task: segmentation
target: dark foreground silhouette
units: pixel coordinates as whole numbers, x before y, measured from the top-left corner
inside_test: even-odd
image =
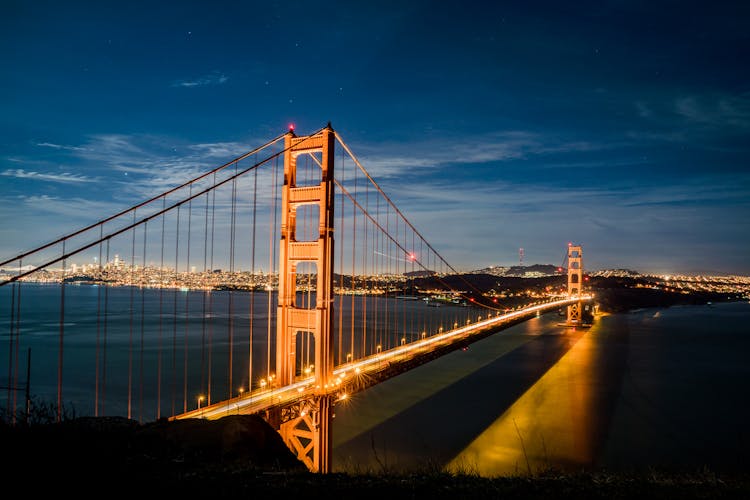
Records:
[[[628,498],[649,499],[750,498],[750,474],[724,475],[708,471],[669,473],[610,474],[605,472],[568,474],[545,471],[531,476],[482,478],[471,473],[449,474],[436,469],[406,474],[383,470],[358,473],[312,474],[292,455],[272,428],[258,416],[236,415],[213,421],[202,420],[162,421],[145,424],[122,418],[77,418],[54,424],[16,425],[0,424],[0,439],[6,459],[3,473],[7,486],[20,486],[26,495],[48,491],[73,491],[77,497],[102,496],[121,498],[127,494],[143,496],[166,495],[210,495],[243,494],[243,498],[374,498],[391,500],[398,498],[526,498],[541,499]]]

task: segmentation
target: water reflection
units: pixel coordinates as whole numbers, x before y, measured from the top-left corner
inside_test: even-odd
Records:
[[[337,408],[334,435],[335,461],[345,469],[348,463],[367,468],[377,468],[388,459],[388,465],[403,470],[424,468],[426,462],[441,467],[446,465],[480,434],[488,428],[553,367],[584,332],[580,331],[563,334],[553,318],[536,318],[474,344],[468,351],[457,351],[386,382],[364,392],[355,396],[359,403],[356,408]],[[412,401],[407,406],[392,404],[396,394],[401,399],[409,397]]]
[[[591,330],[561,333],[553,318],[536,318],[472,345],[468,352],[457,351],[354,396],[357,404],[338,409],[334,432],[334,457],[339,470],[353,464],[359,469],[377,469],[383,464],[398,470],[421,469],[427,466],[474,471],[486,476],[529,473],[548,467],[558,470],[602,469],[625,471],[663,469],[694,471],[706,467],[713,470],[748,471],[747,423],[750,419],[750,404],[745,396],[750,375],[750,336],[747,329],[750,304],[736,303],[710,307],[685,306],[600,317]]]
[[[623,349],[607,349],[614,343],[601,340],[601,325],[597,324],[578,338],[569,330],[571,348],[534,384],[448,464],[447,468],[454,471],[469,470],[487,476],[534,473],[547,469],[579,468],[594,463],[606,435],[619,389],[623,365]]]

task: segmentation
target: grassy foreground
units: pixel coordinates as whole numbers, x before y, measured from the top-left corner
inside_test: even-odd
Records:
[[[746,477],[721,477],[711,473],[676,475],[649,474],[645,475],[599,474],[584,473],[568,475],[548,474],[526,477],[482,478],[477,476],[436,473],[401,475],[360,474],[356,475],[344,474],[314,475],[308,473],[256,474],[240,474],[218,478],[218,483],[206,489],[201,484],[206,478],[188,479],[186,491],[209,491],[236,494],[279,496],[294,498],[408,499],[415,498],[442,499],[586,499],[707,499],[711,498],[750,499],[750,479]]]

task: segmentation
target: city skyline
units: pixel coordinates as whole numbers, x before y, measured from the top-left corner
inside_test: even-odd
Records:
[[[558,264],[569,240],[582,245],[586,269],[630,268],[648,274],[750,274],[750,145],[750,69],[743,63],[750,51],[749,6],[735,2],[708,5],[582,4],[574,8],[546,2],[527,6],[488,4],[461,10],[430,9],[427,3],[352,6],[336,2],[322,6],[290,3],[254,5],[180,3],[173,6],[132,3],[118,7],[84,2],[45,5],[10,2],[1,23],[0,60],[8,70],[0,93],[2,145],[0,159],[0,253],[4,259],[125,208],[249,150],[284,131],[292,122],[303,135],[331,122],[362,159],[363,164],[425,238],[457,269],[518,265],[520,247],[526,264]]]

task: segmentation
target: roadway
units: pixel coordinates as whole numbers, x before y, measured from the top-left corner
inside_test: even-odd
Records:
[[[361,359],[340,365],[333,371],[334,381],[322,389],[315,385],[315,376],[307,377],[287,386],[275,388],[261,388],[234,398],[200,408],[172,417],[172,419],[202,418],[207,419],[216,419],[232,414],[251,414],[301,401],[317,394],[324,394],[343,399],[355,392],[387,379],[435,357],[430,355],[438,351],[440,356],[445,350],[462,342],[466,343],[482,338],[500,327],[504,328],[542,312],[568,305],[581,300],[591,300],[592,296],[585,296],[562,299],[535,305],[519,310],[486,318],[474,323],[392,348]]]

